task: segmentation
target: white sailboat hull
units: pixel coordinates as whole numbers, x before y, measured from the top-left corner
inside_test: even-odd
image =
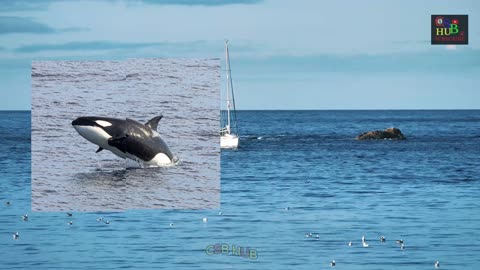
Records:
[[[225,43],[226,79],[227,80],[226,85],[226,97],[227,103],[226,110],[227,108],[226,117],[226,122],[224,127],[220,131],[221,137],[221,141],[220,148],[234,149],[238,147],[239,143],[239,135],[232,134],[231,123],[231,110],[235,111],[234,96],[232,79],[231,74],[229,57],[228,44],[228,39]],[[237,117],[233,118],[235,130],[233,128],[233,132],[237,133],[236,128],[236,118]]]
[[[228,149],[237,148],[239,144],[239,137],[235,135],[231,134],[226,134],[221,136],[221,143],[219,147]]]

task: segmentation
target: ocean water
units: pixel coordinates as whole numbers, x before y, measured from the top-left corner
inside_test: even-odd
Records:
[[[331,260],[336,260],[336,269],[434,269],[433,263],[439,259],[442,269],[477,269],[480,262],[480,180],[478,175],[480,160],[480,110],[466,111],[238,111],[241,145],[238,150],[221,152],[221,206],[219,210],[141,210],[122,212],[74,212],[71,218],[64,213],[30,211],[30,112],[1,112],[0,131],[3,142],[0,146],[1,161],[0,174],[0,269],[327,269]],[[391,126],[399,127],[407,137],[406,141],[357,141],[353,138],[363,131],[386,128]],[[254,258],[223,254],[207,255],[207,247],[218,243],[255,249]],[[394,239],[402,239],[406,242],[404,251],[395,243]],[[305,233],[318,233],[319,238],[306,238]],[[368,248],[361,247],[362,234],[369,244]],[[14,241],[11,234],[19,231],[20,239]],[[98,217],[104,217],[110,224],[98,222]],[[22,214],[29,214],[29,221],[22,221]],[[386,236],[386,243],[379,242],[380,235]]]
[[[36,211],[87,211],[161,208],[190,209],[218,208],[220,201],[220,153],[218,133],[220,117],[218,101],[220,97],[220,63],[218,59],[131,59],[123,61],[41,61],[32,63],[32,208]],[[132,119],[143,123],[160,114],[164,115],[157,129],[174,155],[180,159],[180,164],[170,167],[125,170],[125,168],[138,167],[135,162],[119,158],[109,151],[94,152],[99,148],[79,135],[71,125],[73,120],[81,116],[97,116]]]

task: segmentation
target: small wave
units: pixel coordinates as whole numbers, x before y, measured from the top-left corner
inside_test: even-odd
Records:
[[[131,78],[138,77],[141,75],[138,73],[131,73],[133,74],[128,74],[124,77],[127,78]]]
[[[331,194],[319,193],[308,192],[303,195],[305,197],[309,197],[326,198],[332,198],[337,196],[335,194]]]
[[[62,76],[62,74],[44,74],[32,72],[31,76],[34,77],[53,77]]]
[[[264,138],[261,136],[242,136],[242,139],[251,140],[260,140]]]
[[[285,134],[279,134],[277,135],[263,135],[259,136],[253,135],[249,135],[241,136],[242,139],[249,140],[255,140],[276,141],[323,141],[327,139],[351,139],[350,137],[346,136],[336,136],[320,134],[303,135]]]

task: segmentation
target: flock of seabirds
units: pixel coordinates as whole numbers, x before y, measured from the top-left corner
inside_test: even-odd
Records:
[[[308,238],[320,239],[320,235],[317,233],[305,233],[305,237]],[[401,250],[404,250],[405,248],[404,240],[403,239],[399,239],[394,241],[399,245]],[[361,240],[362,246],[366,248],[370,245],[366,242],[365,237],[366,236],[362,236]],[[440,262],[437,260],[436,262],[435,260],[434,267],[437,269],[441,268],[440,267]],[[386,240],[385,236],[382,235],[380,238],[380,242],[384,243]],[[333,267],[336,265],[336,261],[334,260],[333,259],[330,263],[330,266]],[[352,241],[349,241],[348,244],[349,247],[352,247],[353,245]]]
[[[311,233],[305,233],[306,238],[320,239],[320,233],[315,233],[309,232]],[[405,249],[404,239],[399,239],[394,241],[399,245],[401,250]],[[361,241],[362,247],[366,248],[370,246],[366,241],[365,236],[362,236]],[[106,220],[102,217],[97,218],[97,222],[100,222],[108,225],[111,222],[108,220]],[[12,236],[14,240],[19,240],[20,236],[19,232],[14,232]],[[434,264],[435,269],[440,269],[440,263],[437,259]],[[333,259],[330,263],[330,267],[335,267],[337,262]],[[28,215],[26,214],[22,216],[22,221],[28,221]],[[386,237],[382,235],[379,240],[383,243],[386,242]],[[206,216],[201,220],[205,223],[208,223],[208,218]],[[353,245],[352,241],[348,241],[348,247],[352,247]],[[73,221],[69,221],[66,223],[70,226],[73,225]],[[67,217],[71,217],[74,215],[71,213],[66,213]],[[7,206],[11,205],[11,202],[7,201],[6,204]],[[170,223],[169,226],[172,227],[174,226],[174,223]],[[217,214],[222,216],[222,210]],[[288,207],[283,209],[289,211],[290,208]]]

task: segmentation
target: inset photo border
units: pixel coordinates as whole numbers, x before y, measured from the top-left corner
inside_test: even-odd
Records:
[[[123,61],[33,61],[32,69],[32,211],[122,211],[132,209],[214,209],[220,207],[220,141],[218,133],[220,120],[220,59],[172,59],[131,59]]]

